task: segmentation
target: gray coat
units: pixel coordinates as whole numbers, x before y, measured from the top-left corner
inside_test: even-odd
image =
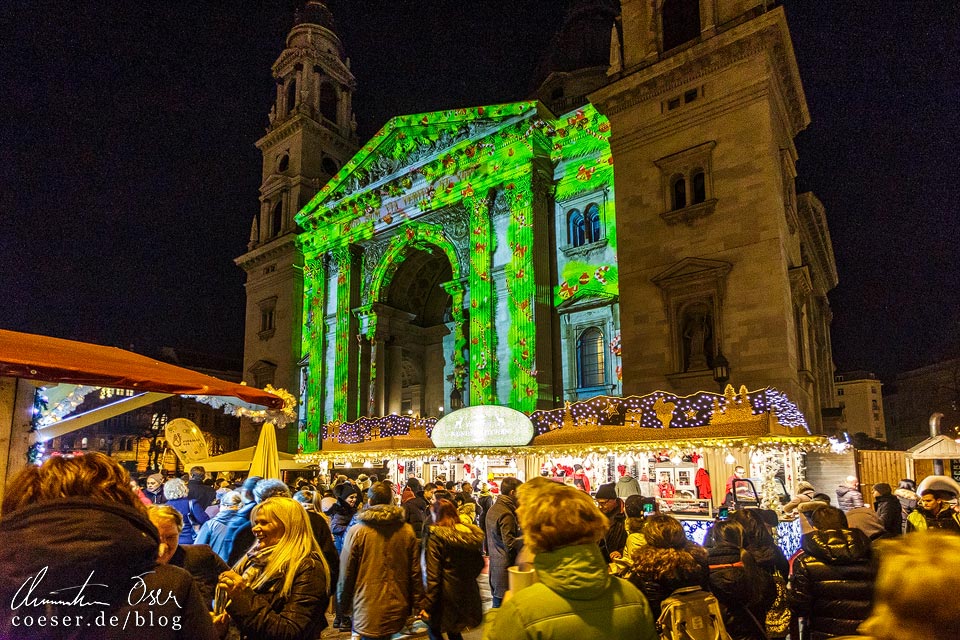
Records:
[[[492,596],[503,598],[508,587],[508,567],[514,564],[523,543],[516,514],[516,501],[509,496],[501,495],[485,515],[485,526],[489,564],[488,570]]]
[[[374,637],[389,636],[400,631],[411,614],[419,612],[423,593],[418,554],[418,542],[411,526],[404,521],[405,512],[401,507],[392,505],[375,505],[358,512],[356,517],[357,525],[349,528],[346,534],[340,559],[340,572],[337,595],[343,615],[352,616],[354,632],[360,635]]]

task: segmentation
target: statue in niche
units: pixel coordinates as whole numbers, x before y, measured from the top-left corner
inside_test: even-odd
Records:
[[[713,353],[713,318],[703,305],[695,305],[684,312],[681,323],[684,352],[684,371],[694,371],[708,369]]]

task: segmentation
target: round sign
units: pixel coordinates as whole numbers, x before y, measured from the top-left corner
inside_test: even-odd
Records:
[[[534,426],[525,414],[507,407],[492,405],[478,405],[457,410],[445,416],[438,421],[432,430],[431,439],[435,446],[440,448],[526,446],[534,437]]]
[[[207,447],[203,436],[198,426],[190,420],[182,418],[177,418],[167,423],[165,430],[165,437],[167,444],[175,453],[180,460],[185,466],[202,460],[208,457]]]

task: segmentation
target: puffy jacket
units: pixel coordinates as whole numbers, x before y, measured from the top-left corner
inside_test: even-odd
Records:
[[[401,630],[410,614],[419,612],[422,596],[422,586],[418,556],[418,543],[411,527],[404,522],[404,512],[401,507],[392,505],[374,505],[357,514],[357,524],[347,532],[341,557],[340,575],[337,596],[343,615],[353,615],[353,631],[359,635],[377,637],[388,636]]]
[[[424,537],[425,541],[423,569],[424,595],[422,607],[429,615],[429,625],[438,631],[447,632],[460,632],[467,628],[477,628],[482,621],[482,604],[477,578],[484,567],[482,552],[483,533],[478,527],[461,523],[453,527],[433,526],[428,528],[429,534]]]
[[[891,535],[899,535],[902,531],[903,524],[902,519],[901,505],[897,497],[888,494],[879,496],[875,499],[874,508],[878,517],[883,525],[884,529]]]
[[[296,571],[290,592],[286,597],[280,594],[286,576],[281,572],[255,590],[246,587],[233,596],[227,607],[227,612],[240,631],[241,638],[252,640],[315,640],[327,625],[324,612],[329,603],[327,576],[319,556],[313,553],[302,561]]]
[[[772,576],[755,565],[741,561],[741,549],[730,544],[720,543],[708,548],[709,576],[709,588],[720,603],[727,631],[734,640],[766,640],[765,628],[760,626],[776,596],[776,589]]]
[[[488,571],[492,597],[503,598],[508,587],[507,568],[515,563],[517,555],[522,547],[523,543],[516,514],[516,502],[509,496],[501,495],[485,515],[485,526],[487,549],[489,560]]]
[[[863,496],[859,490],[848,487],[844,485],[840,485],[836,490],[836,494],[838,499],[838,507],[844,511],[864,506]]]
[[[85,498],[67,498],[29,506],[6,514],[0,521],[0,599],[4,611],[0,618],[0,638],[7,640],[41,640],[47,638],[61,640],[174,640],[213,639],[215,635],[210,616],[192,576],[179,567],[156,564],[159,545],[158,533],[145,514],[130,506]],[[50,592],[71,589],[56,599],[71,600],[81,597],[85,605],[57,604],[41,605],[34,601],[51,597]],[[46,616],[48,625],[55,616],[61,626],[16,626],[26,616]],[[137,620],[150,620],[165,616],[169,623],[165,626],[137,624]],[[157,593],[157,602],[151,602],[148,594]],[[117,626],[109,624],[111,617],[117,617]],[[27,590],[15,595],[27,583]]]
[[[791,608],[797,616],[807,617],[813,640],[845,634],[852,635],[870,613],[876,569],[873,561],[870,541],[863,532],[855,529],[816,531],[803,535],[801,541],[802,552],[794,559],[788,599]]]
[[[619,570],[617,575],[626,578],[646,596],[654,619],[659,619],[662,601],[678,589],[693,586],[708,590],[708,570],[707,555],[701,546],[691,543],[686,549],[660,548],[647,545],[639,547],[626,561],[620,561],[615,565]]]
[[[564,547],[548,552],[537,553],[533,561],[539,582],[517,592],[500,607],[489,612],[484,627],[484,640],[620,640],[656,640],[658,636],[648,603],[643,594],[627,581],[609,574],[598,546],[594,543]]]

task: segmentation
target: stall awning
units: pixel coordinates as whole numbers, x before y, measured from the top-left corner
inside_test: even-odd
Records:
[[[227,381],[116,348],[0,329],[0,375],[47,382],[130,389],[147,392],[186,395],[233,397],[252,404],[272,409],[282,409],[284,401],[281,397],[259,389]]]
[[[960,445],[955,440],[944,435],[937,435],[927,439],[907,450],[907,453],[914,459],[960,459]]]

